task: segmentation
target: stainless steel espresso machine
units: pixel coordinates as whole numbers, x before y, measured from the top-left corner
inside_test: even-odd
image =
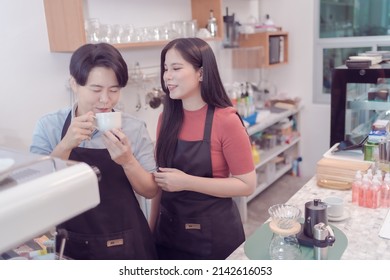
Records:
[[[84,163],[61,160],[53,157],[21,152],[0,146],[0,255],[38,236],[50,231],[59,224],[98,205],[100,201],[98,182],[100,174],[99,170]]]

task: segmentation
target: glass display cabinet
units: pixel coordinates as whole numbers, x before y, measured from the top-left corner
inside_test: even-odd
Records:
[[[353,144],[357,144],[368,135],[374,122],[379,119],[385,119],[390,120],[390,64],[386,63],[371,66],[370,68],[362,69],[352,69],[342,66],[335,68],[332,73],[331,98],[331,132],[330,147],[339,142],[344,141],[349,141]]]

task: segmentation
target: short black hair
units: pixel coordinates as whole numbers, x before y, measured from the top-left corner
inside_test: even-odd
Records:
[[[120,52],[116,48],[111,45],[107,43],[98,43],[96,44],[86,44],[80,47],[73,53],[71,58],[69,67],[70,73],[79,85],[84,86],[86,83],[90,72],[93,68],[98,67],[104,67],[109,68],[113,70],[116,76],[118,83],[120,87],[126,87],[128,80],[128,70],[127,65]]]

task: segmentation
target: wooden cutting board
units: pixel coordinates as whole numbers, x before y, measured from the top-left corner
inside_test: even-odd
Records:
[[[358,170],[365,172],[371,167],[372,163],[367,161],[347,160],[327,158],[323,157],[317,164],[317,185],[321,187],[336,189],[346,190],[351,189],[352,185],[355,175]]]

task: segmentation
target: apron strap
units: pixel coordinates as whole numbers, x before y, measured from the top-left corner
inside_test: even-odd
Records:
[[[203,140],[206,141],[210,142],[211,136],[211,132],[213,119],[215,107],[210,105],[209,104],[207,111],[206,119],[205,123]]]
[[[65,135],[67,131],[71,121],[71,117],[72,111],[70,111],[65,121],[61,134],[61,141]]]

